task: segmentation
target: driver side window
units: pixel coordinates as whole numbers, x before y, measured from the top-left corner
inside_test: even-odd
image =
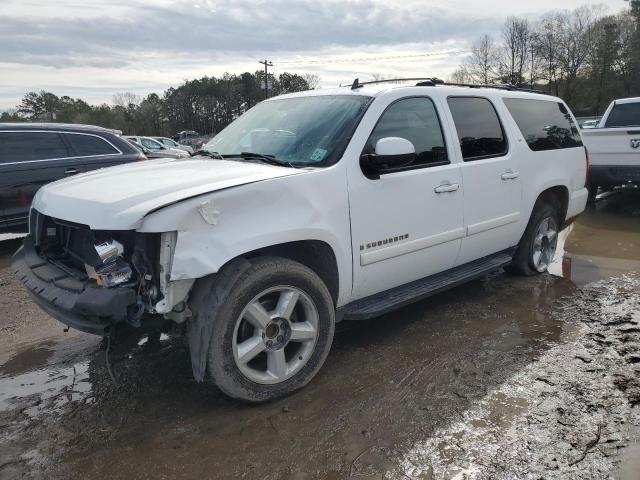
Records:
[[[441,126],[437,112],[431,99],[424,97],[415,97],[400,100],[390,105],[382,115],[369,138],[366,149],[367,153],[373,153],[378,140],[389,137],[399,137],[409,141],[415,146],[416,158],[410,165],[406,165],[403,169],[421,168],[449,163],[448,154]]]

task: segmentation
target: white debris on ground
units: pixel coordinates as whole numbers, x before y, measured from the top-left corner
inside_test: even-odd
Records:
[[[558,314],[564,322],[575,324],[576,328],[565,342],[548,350],[497,390],[490,393],[464,415],[462,419],[427,439],[416,443],[400,462],[407,477],[414,479],[524,479],[557,478],[585,479],[604,478],[637,479],[640,471],[640,459],[637,455],[640,425],[640,275],[626,275],[620,278],[592,284],[559,308]]]

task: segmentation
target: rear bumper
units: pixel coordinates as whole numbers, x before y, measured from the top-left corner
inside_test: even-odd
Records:
[[[26,237],[23,245],[13,257],[13,269],[16,275],[23,283],[34,302],[50,315],[69,327],[88,333],[99,335],[108,335],[115,324],[126,320],[130,309],[136,306],[136,293],[133,287],[102,288],[87,280],[83,282],[57,266],[38,256],[30,237]]]
[[[574,191],[570,193],[569,202],[566,215],[564,224],[567,225],[570,223],[570,219],[574,218],[583,212],[586,206],[588,198],[588,191],[586,188],[582,188],[582,189]]]
[[[640,185],[640,165],[636,166],[614,166],[592,165],[590,167],[589,174],[590,184],[599,186],[610,187],[624,184],[631,183]]]

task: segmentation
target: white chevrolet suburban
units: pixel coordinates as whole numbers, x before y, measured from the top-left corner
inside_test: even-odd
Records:
[[[582,135],[590,157],[589,188],[591,200],[595,198],[599,188],[603,190],[609,190],[622,185],[640,185],[640,97],[613,100],[596,128],[583,130]]]
[[[320,369],[330,349],[337,320],[371,318],[503,267],[525,276],[545,271],[554,256],[559,230],[585,209],[587,162],[576,122],[566,105],[558,98],[509,88],[480,88],[446,85],[435,79],[424,79],[412,86],[355,83],[346,88],[290,94],[266,100],[245,113],[210,141],[200,155],[184,160],[154,160],[84,174],[42,187],[34,199],[30,217],[30,233],[14,259],[14,269],[37,304],[69,327],[101,335],[111,335],[122,326],[144,327],[159,319],[185,324],[195,380],[211,379],[225,394],[247,401],[265,401],[291,392],[307,384]]]

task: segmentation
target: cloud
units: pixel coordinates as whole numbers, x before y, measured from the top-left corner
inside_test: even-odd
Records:
[[[26,91],[45,89],[61,94],[84,97],[91,101],[108,101],[114,92],[126,90],[144,93],[159,92],[188,78],[232,72],[255,71],[261,58],[274,59],[276,71],[317,72],[327,86],[375,72],[411,76],[428,75],[447,76],[462,58],[459,54],[435,58],[375,59],[379,57],[465,49],[484,32],[498,32],[506,16],[517,14],[536,15],[555,6],[557,0],[541,0],[531,5],[509,0],[428,2],[416,0],[110,0],[0,0],[0,82],[0,109],[14,106]],[[564,8],[574,8],[585,0],[563,0]],[[371,58],[356,62],[329,62],[336,58]],[[602,0],[618,9],[621,0]]]
[[[334,45],[355,48],[366,45],[390,45],[414,42],[432,42],[458,38],[473,38],[492,25],[485,20],[460,14],[456,15],[436,7],[413,8],[410,4],[384,3],[368,0],[354,2],[332,1],[328,2],[280,0],[263,1],[235,0],[220,2],[200,2],[197,9],[192,2],[183,1],[169,6],[146,5],[121,17],[47,17],[34,20],[26,16],[0,16],[0,57],[5,62],[58,67],[128,65],[158,55],[166,57],[205,55],[209,58],[215,57],[217,52],[244,54],[280,55],[321,50]]]

